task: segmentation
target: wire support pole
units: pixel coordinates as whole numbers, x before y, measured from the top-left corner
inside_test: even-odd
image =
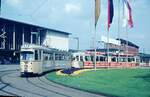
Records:
[[[109,28],[107,31],[107,63],[109,69]]]
[[[120,1],[120,0],[118,0],[118,39],[120,43]],[[118,50],[118,62],[120,65],[120,56],[121,44],[120,44]]]
[[[128,28],[127,24],[125,28],[126,32],[126,62],[128,65]]]
[[[96,27],[95,25],[94,34],[94,69],[96,70],[97,69],[96,66]]]

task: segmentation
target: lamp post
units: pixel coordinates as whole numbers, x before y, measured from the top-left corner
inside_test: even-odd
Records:
[[[79,37],[76,37],[72,38],[77,40],[77,49],[79,52]]]

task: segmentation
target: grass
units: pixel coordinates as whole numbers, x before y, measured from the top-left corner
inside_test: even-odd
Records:
[[[123,97],[150,97],[150,69],[101,69],[101,70],[85,72],[77,76],[59,76],[54,72],[50,73],[47,75],[46,76],[48,79],[61,84],[76,88],[84,90],[102,94],[118,96]]]

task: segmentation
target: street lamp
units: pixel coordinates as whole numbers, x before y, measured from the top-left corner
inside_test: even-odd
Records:
[[[77,40],[77,49],[79,52],[79,37],[76,37],[72,38]]]

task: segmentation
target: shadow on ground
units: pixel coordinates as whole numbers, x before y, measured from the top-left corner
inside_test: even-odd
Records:
[[[147,75],[139,76],[135,76],[135,78],[140,78],[148,82],[150,82],[150,74],[145,74]]]

